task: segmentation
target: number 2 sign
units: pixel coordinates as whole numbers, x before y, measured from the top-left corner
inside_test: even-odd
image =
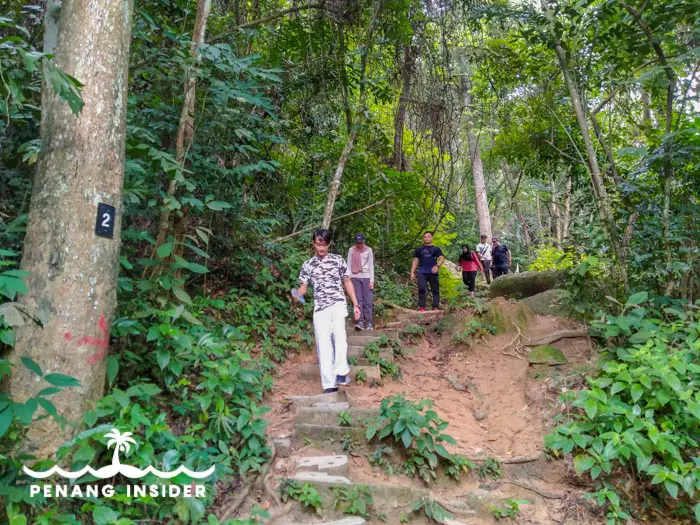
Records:
[[[95,235],[108,238],[113,238],[116,213],[115,207],[100,202],[98,205],[95,229]]]

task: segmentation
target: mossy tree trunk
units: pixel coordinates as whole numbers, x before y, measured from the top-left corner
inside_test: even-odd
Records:
[[[21,267],[30,273],[27,279],[28,293],[20,299],[25,309],[42,323],[29,323],[18,331],[15,347],[10,359],[15,366],[10,385],[15,401],[25,401],[47,385],[20,363],[20,357],[28,356],[40,365],[44,373],[60,373],[76,377],[82,386],[66,390],[52,399],[60,415],[72,421],[80,422],[84,411],[103,394],[110,327],[115,310],[120,240],[130,29],[133,7],[132,0],[64,0],[61,9],[54,65],[81,81],[84,106],[77,116],[46,82],[43,99],[41,130],[43,148],[35,177]],[[52,456],[60,442],[70,434],[71,426],[60,432],[49,418],[32,424],[26,448],[40,457]],[[99,202],[115,207],[114,219],[99,219],[113,222],[113,239],[95,235]]]

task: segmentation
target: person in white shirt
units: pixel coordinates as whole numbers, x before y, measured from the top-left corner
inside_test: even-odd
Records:
[[[491,245],[489,242],[488,236],[483,233],[480,237],[481,242],[476,246],[478,255],[483,267],[483,271],[488,285],[491,281],[491,266],[492,260]]]
[[[357,233],[354,239],[355,245],[348,250],[347,263],[357,299],[360,305],[361,311],[360,319],[355,323],[355,330],[373,330],[373,301],[374,279],[374,259],[372,249],[365,244],[366,237],[361,233]]]

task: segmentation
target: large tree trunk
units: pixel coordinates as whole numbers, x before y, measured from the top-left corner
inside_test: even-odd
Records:
[[[167,192],[167,198],[172,199],[176,194],[178,179],[184,169],[185,158],[191,144],[194,130],[194,120],[196,100],[196,73],[195,68],[188,68],[185,74],[183,103],[179,121],[176,143],[176,157],[179,167],[179,171],[176,176],[170,180]],[[196,19],[191,42],[190,52],[196,64],[200,61],[199,49],[204,42],[207,22],[211,9],[211,0],[199,0]],[[153,253],[165,242],[170,220],[170,209],[166,202],[159,219],[159,228]]]
[[[115,310],[120,240],[130,29],[132,0],[106,0],[87,2],[64,0],[60,16],[60,28],[55,54],[55,65],[82,82],[84,107],[78,117],[74,116],[66,103],[48,86],[42,109],[41,131],[43,147],[35,178],[21,268],[29,272],[27,280],[28,293],[19,299],[27,312],[41,321],[42,326],[32,323],[18,329],[16,344],[9,358],[15,366],[11,379],[11,391],[16,401],[25,401],[47,385],[20,363],[20,357],[28,356],[39,364],[44,373],[63,373],[77,378],[82,386],[60,393],[52,398],[59,415],[80,424],[85,409],[103,394],[110,327]],[[60,431],[50,418],[35,422],[30,430],[25,448],[39,457],[48,457],[54,453],[58,444],[73,431],[72,426]],[[113,238],[96,237],[96,222],[114,228]],[[115,207],[114,217],[97,217],[98,202]]]
[[[550,194],[549,207],[551,223],[550,234],[554,237],[556,245],[559,246],[562,240],[560,224],[560,214],[557,199],[557,190],[553,175],[550,172],[549,176]]]
[[[588,126],[587,115],[576,84],[569,68],[566,52],[562,46],[558,35],[554,27],[553,15],[546,5],[546,0],[541,0],[543,10],[550,23],[550,33],[554,44],[554,48],[560,64],[560,68],[564,77],[585,147],[588,161],[588,169],[593,189],[597,202],[599,216],[617,259],[621,276],[626,288],[627,284],[627,279],[624,255],[617,233],[614,217],[611,208],[610,201],[601,174],[598,162]]]
[[[518,188],[519,184],[514,181],[510,169],[511,169],[507,162],[503,162],[503,173],[507,188],[510,194],[511,209],[513,210],[521,224],[525,246],[529,256],[532,256],[531,239],[530,230],[524,215],[520,209],[517,197]]]
[[[481,234],[486,234],[490,239],[492,232],[491,218],[489,212],[487,191],[485,183],[483,165],[480,153],[479,139],[477,134],[474,131],[475,126],[471,110],[471,81],[467,73],[462,78],[462,85],[464,105],[464,110],[466,114],[467,130],[467,138],[470,154],[475,192],[475,206]]]

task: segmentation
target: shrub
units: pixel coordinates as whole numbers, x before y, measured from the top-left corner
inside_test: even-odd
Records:
[[[685,312],[671,307],[660,311],[642,307],[648,297],[645,291],[631,297],[620,309],[619,315],[603,315],[591,327],[617,345],[604,354],[598,377],[587,379],[588,386],[584,390],[564,394],[564,399],[571,402],[576,411],[545,440],[549,449],[567,454],[575,452],[574,467],[579,476],[588,473],[593,480],[610,476],[615,469],[624,469],[654,486],[661,495],[692,502],[700,490],[700,464],[696,459],[700,438],[700,305],[690,306]],[[614,505],[614,498],[603,498]]]
[[[571,248],[565,249],[559,248],[550,245],[541,247],[536,250],[535,259],[532,263],[528,265],[527,269],[531,271],[560,270],[573,267],[576,261],[576,254]]]

